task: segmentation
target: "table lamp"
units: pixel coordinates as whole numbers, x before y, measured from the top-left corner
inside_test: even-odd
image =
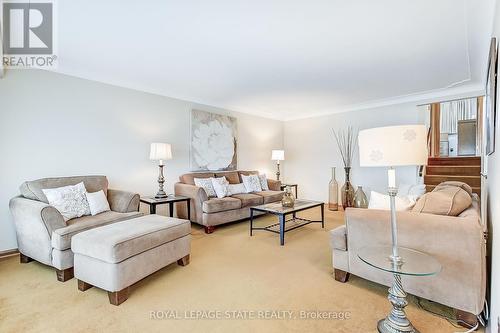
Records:
[[[395,198],[397,194],[396,173],[394,167],[401,166],[413,166],[426,165],[428,157],[427,144],[427,130],[425,125],[405,125],[401,126],[395,126],[375,128],[363,130],[359,132],[358,141],[361,167],[388,167],[388,193],[390,197],[391,222],[392,242],[392,253],[391,258],[394,263],[401,263],[401,258],[398,253],[397,228]]]
[[[276,174],[277,180],[279,180],[280,174],[280,161],[284,160],[284,150],[272,150],[272,160],[276,161],[277,163],[277,170]]]
[[[154,198],[163,198],[168,197],[164,190],[164,181],[163,170],[164,166],[163,162],[166,160],[172,159],[171,145],[166,143],[151,143],[150,150],[150,160],[155,160],[159,161],[159,178],[158,176],[159,189]]]

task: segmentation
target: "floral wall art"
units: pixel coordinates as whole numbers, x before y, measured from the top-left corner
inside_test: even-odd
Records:
[[[197,110],[191,110],[191,142],[190,161],[192,171],[221,170],[237,170],[237,119],[233,117]]]

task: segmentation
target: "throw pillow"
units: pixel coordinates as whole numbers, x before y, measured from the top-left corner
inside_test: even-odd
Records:
[[[371,191],[370,199],[368,209],[390,210],[390,196],[385,194],[380,193],[373,191]],[[396,196],[395,200],[396,206],[396,211],[406,211],[410,210],[415,204],[415,200],[410,196],[404,197],[400,197]]]
[[[217,198],[223,198],[227,196],[228,196],[228,187],[229,183],[224,176],[224,177],[217,178],[211,177],[210,179],[212,183],[212,185],[216,194]]]
[[[91,215],[94,216],[98,214],[104,212],[109,211],[111,210],[107,199],[105,194],[103,190],[99,190],[101,191],[91,193],[87,192],[86,193],[86,197],[90,210]]]
[[[57,209],[61,214],[65,221],[86,215],[90,215],[90,209],[86,197],[86,189],[83,182],[73,185],[56,188],[48,189],[42,189],[50,205]]]
[[[260,174],[258,175],[262,191],[268,191],[269,189],[266,175],[264,174]]]
[[[419,199],[412,211],[422,213],[426,213],[438,215],[457,216],[472,205],[472,198],[465,190],[460,187],[452,186],[443,186],[439,188],[435,188],[432,192],[427,193]]]
[[[195,186],[200,187],[204,189],[208,197],[215,197],[217,196],[212,184],[212,182],[210,178],[194,178],[194,180]]]
[[[445,181],[436,186],[433,191],[439,190],[440,188],[445,187],[458,187],[462,189],[468,193],[471,197],[473,194],[473,192],[471,186],[463,182],[457,181]]]
[[[229,184],[228,187],[228,192],[227,196],[233,196],[231,195],[246,193],[246,189],[243,183],[240,183],[236,184]]]
[[[247,193],[255,192],[259,192],[262,191],[259,178],[258,175],[251,175],[245,176],[247,175],[241,175],[243,182],[244,185]]]

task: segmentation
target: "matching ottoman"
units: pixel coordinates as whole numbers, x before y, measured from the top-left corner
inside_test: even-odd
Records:
[[[79,290],[84,291],[94,286],[108,291],[109,300],[111,304],[118,305],[125,301],[128,297],[129,286],[144,278],[158,270],[176,261],[182,266],[187,265],[189,261],[191,238],[190,233],[191,229],[190,222],[186,220],[155,215],[148,215],[100,227],[80,233],[72,237],[71,248],[74,254],[74,274],[78,281]]]

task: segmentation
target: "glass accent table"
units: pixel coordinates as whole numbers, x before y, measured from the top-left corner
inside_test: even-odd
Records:
[[[389,289],[388,299],[392,305],[392,310],[388,316],[378,322],[378,332],[385,333],[418,333],[411,323],[408,319],[404,310],[408,303],[406,299],[406,293],[403,288],[401,278],[402,275],[416,276],[429,276],[437,274],[441,271],[441,264],[433,257],[425,253],[411,249],[402,247],[398,247],[399,256],[403,259],[399,262],[395,262],[391,259],[392,247],[388,246],[381,246],[377,247],[367,247],[361,248],[358,252],[358,257],[365,263],[377,269],[388,272],[393,274],[394,279],[392,285]]]

